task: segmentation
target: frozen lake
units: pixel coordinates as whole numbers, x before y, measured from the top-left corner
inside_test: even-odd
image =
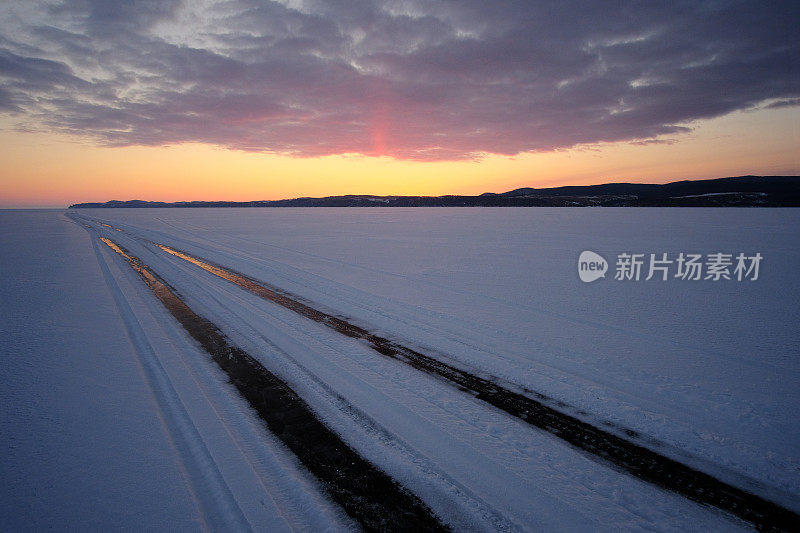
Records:
[[[800,403],[800,339],[795,326],[800,313],[800,280],[795,273],[800,261],[800,214],[797,210],[717,209],[317,209],[97,210],[90,215],[135,229],[245,272],[383,331],[595,413],[790,490],[800,494],[800,424],[792,412]],[[582,284],[577,275],[577,257],[583,249],[598,252],[613,263],[619,253],[727,253],[764,255],[758,281],[662,280],[614,281],[612,273],[592,284]]]
[[[291,354],[291,343],[302,342],[312,359],[296,361],[315,379],[362,408],[377,422],[399,416],[386,409],[373,411],[358,398],[368,390],[347,383],[330,368],[314,369],[314,353],[333,340],[299,341],[292,328],[303,328],[275,311],[274,336],[254,319],[237,329],[236,318],[274,312],[244,297],[142,244],[146,240],[177,248],[263,281],[368,330],[475,373],[554,398],[595,424],[609,423],[638,432],[660,452],[791,507],[800,495],[800,424],[794,412],[800,403],[800,343],[795,326],[800,313],[800,280],[795,273],[800,262],[800,211],[787,209],[397,208],[245,209],[105,209],[70,212],[123,230],[101,229],[139,255],[217,323],[230,325],[225,333],[256,352],[270,343]],[[708,254],[732,254],[728,281],[676,279],[677,263],[670,263],[667,281],[659,273],[647,281],[650,253],[674,261],[682,254]],[[476,514],[518,526],[528,524],[546,508],[489,494],[474,496],[487,507]],[[446,514],[443,494],[400,467],[402,460],[365,447],[360,452],[386,462],[386,469],[425,497],[438,513]],[[309,401],[333,427],[342,423],[326,410],[323,392],[296,368],[265,355],[293,386],[308,389]],[[504,444],[525,441],[527,433],[502,423],[480,426],[483,414],[466,405],[456,409]],[[578,257],[584,249],[598,253],[609,262],[605,279],[583,284],[578,275]],[[55,236],[51,247],[69,254],[90,242],[72,235],[82,228],[54,211],[49,222],[76,241],[66,246]],[[617,258],[622,254],[644,254],[640,280],[614,280]],[[757,279],[737,280],[734,268],[737,254],[762,256]],[[591,524],[595,512],[576,488],[553,488],[557,500],[583,508]],[[479,474],[428,455],[429,459],[464,484]],[[22,214],[4,212],[2,231],[7,237],[31,224]],[[615,515],[600,519],[605,523],[631,526],[665,522],[657,513],[635,522]],[[411,448],[423,451],[428,444],[423,437],[395,429]],[[2,258],[6,267],[24,269],[26,263],[6,246]],[[448,413],[458,400],[441,395],[435,386],[424,383]],[[585,465],[586,486],[597,492],[598,472]],[[420,410],[399,391],[385,393],[418,414]],[[508,448],[500,463],[511,469],[521,450]],[[521,471],[520,491],[532,480],[544,473]],[[414,379],[403,374],[391,374],[395,384]],[[475,441],[474,446],[484,455],[492,445]],[[552,517],[537,523],[543,527],[560,523]],[[391,370],[369,367],[380,375]],[[662,503],[666,517],[672,503]]]

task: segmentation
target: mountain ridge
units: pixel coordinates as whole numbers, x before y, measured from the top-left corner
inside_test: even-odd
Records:
[[[198,201],[158,202],[139,200],[93,202],[73,204],[68,208],[147,208],[170,207],[570,207],[593,206],[616,207],[800,207],[800,176],[760,176],[749,175],[744,176],[697,180],[684,180],[662,184],[628,183],[611,183],[577,186],[573,185],[545,188],[524,187],[501,193],[484,193],[479,195],[405,196],[392,195],[382,196],[353,194],[315,198],[307,197],[289,199],[236,202],[232,201]]]

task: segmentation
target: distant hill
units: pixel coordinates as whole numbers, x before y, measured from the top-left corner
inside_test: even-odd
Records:
[[[741,176],[715,179],[681,181],[663,184],[613,183],[583,186],[566,186],[550,188],[522,188],[502,193],[487,193],[477,196],[449,195],[432,197],[428,196],[391,196],[349,195],[318,198],[300,198],[281,200],[240,202],[214,201],[154,202],[139,200],[118,201],[114,200],[102,203],[82,203],[71,205],[70,208],[145,208],[168,207],[459,207],[463,206],[508,207],[518,206],[531,207],[565,207],[588,206],[631,207],[800,207],[800,176]]]

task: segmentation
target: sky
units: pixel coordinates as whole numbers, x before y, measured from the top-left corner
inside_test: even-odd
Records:
[[[369,0],[74,0],[68,1],[4,0],[0,12],[0,206],[62,206],[77,202],[133,199],[160,200],[255,200],[343,194],[477,194],[518,188],[625,181],[650,183],[751,174],[800,174],[800,41],[795,37],[800,3],[772,1],[608,2],[601,1]]]

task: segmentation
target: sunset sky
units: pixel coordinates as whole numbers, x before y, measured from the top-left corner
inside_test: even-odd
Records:
[[[119,0],[25,1],[0,2],[0,206],[63,206],[77,202],[111,200],[256,200],[343,194],[478,194],[516,188],[625,181],[656,182],[750,174],[800,174],[800,47],[796,31],[800,10],[798,2],[558,2],[461,0],[214,1]]]

